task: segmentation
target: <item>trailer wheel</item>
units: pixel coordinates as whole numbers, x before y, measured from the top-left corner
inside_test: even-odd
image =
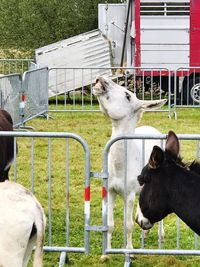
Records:
[[[190,93],[191,97],[194,102],[200,103],[200,83],[198,83],[194,85],[191,89]]]
[[[196,76],[195,78],[191,77],[189,79],[189,83],[185,82],[183,85],[183,104],[186,105],[193,105],[195,101],[196,102],[200,103],[200,76]]]

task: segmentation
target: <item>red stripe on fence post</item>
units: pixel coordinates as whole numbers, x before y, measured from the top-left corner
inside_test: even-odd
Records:
[[[21,99],[22,102],[25,102],[25,94],[22,94]]]
[[[107,195],[107,191],[105,187],[102,187],[102,199],[105,199]]]
[[[85,188],[85,201],[90,201],[90,186],[89,186]]]

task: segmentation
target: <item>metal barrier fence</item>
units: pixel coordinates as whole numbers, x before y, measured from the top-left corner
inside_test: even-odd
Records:
[[[36,69],[31,71],[27,71],[23,74],[22,91],[22,99],[21,106],[24,106],[24,114],[22,114],[22,119],[23,119],[22,123],[24,123],[42,114],[46,114],[48,109],[48,77],[49,71],[48,73],[48,68],[39,68],[41,69]]]
[[[191,231],[179,218],[175,216],[169,216],[170,220],[166,219],[170,225],[170,230],[165,232],[165,238],[164,245],[161,241],[161,228],[159,228],[159,238],[154,240],[150,243],[144,239],[144,233],[138,234],[139,232],[134,229],[133,233],[134,245],[134,249],[127,249],[126,246],[126,206],[125,208],[126,197],[125,196],[124,206],[121,217],[124,221],[124,232],[121,234],[125,237],[119,245],[114,239],[112,249],[107,248],[108,231],[105,230],[103,234],[103,254],[125,254],[125,260],[124,267],[127,267],[131,265],[130,255],[140,254],[151,255],[149,254],[162,255],[200,255],[198,240],[198,236]],[[163,147],[165,143],[163,143],[167,136],[165,135],[136,135],[132,136],[123,136],[112,139],[105,146],[103,157],[103,173],[102,171],[103,183],[104,199],[102,203],[102,211],[103,225],[105,229],[108,229],[108,201],[106,192],[108,192],[108,181],[109,177],[108,168],[108,154],[111,147],[118,142],[124,142],[124,160],[125,158],[124,166],[127,166],[128,148],[130,146],[130,142],[137,141],[141,142],[141,147],[143,155],[142,158],[142,164],[143,166],[148,159],[144,158],[145,145],[148,140],[157,140],[161,142],[159,146]],[[188,156],[187,160],[193,161],[195,159],[199,160],[199,153],[200,135],[190,135],[182,134],[178,136],[181,143],[182,157],[184,154],[184,150],[186,151]],[[125,183],[124,186],[126,189],[124,195],[127,196],[127,189],[125,186],[127,178],[127,169],[124,169],[124,179]],[[172,244],[172,230],[176,235],[176,240]],[[119,215],[119,206],[117,206],[118,213]],[[189,143],[185,143],[185,141],[189,141]],[[188,150],[191,153],[188,155]],[[174,225],[171,224],[173,220]],[[189,242],[182,242],[185,240]]]
[[[169,118],[171,114],[171,105],[174,98],[174,113],[177,118],[177,107],[200,107],[200,67],[179,68],[174,71],[174,78],[168,69],[150,68],[140,69],[142,68],[118,68],[114,67],[110,68],[53,68],[49,70],[48,92],[46,86],[48,78],[45,68],[41,69],[35,69],[35,65],[30,59],[2,59],[0,62],[0,72],[5,74],[13,72],[24,73],[22,94],[27,95],[27,99],[26,112],[23,108],[24,102],[19,99],[21,103],[20,112],[16,108],[20,82],[19,74],[6,75],[0,76],[1,90],[1,105],[13,114],[15,124],[18,126],[40,114],[48,112],[73,111],[99,111],[99,106],[96,98],[92,93],[92,88],[98,75],[105,75],[109,76],[120,85],[124,86],[137,95],[139,99],[159,99],[168,98],[168,106],[160,111],[168,112]],[[48,96],[50,97],[49,102],[56,105],[48,105]],[[8,99],[14,101],[14,105],[10,104]],[[24,70],[32,68],[33,70],[24,72]],[[174,86],[174,96],[171,91]],[[14,93],[10,92],[12,87]],[[11,98],[7,98],[9,94]]]
[[[45,210],[48,220],[46,232],[46,238],[44,250],[48,252],[60,252],[60,260],[59,267],[64,266],[66,255],[67,252],[85,253],[89,253],[90,213],[90,151],[86,142],[79,136],[75,134],[69,133],[23,132],[0,132],[0,136],[14,136],[14,162],[13,175],[11,170],[9,177],[13,176],[13,180],[22,184],[31,190],[37,196]],[[77,160],[77,156],[79,156],[79,163],[77,167],[72,163]],[[76,147],[75,158],[71,154],[74,147]],[[18,143],[18,154],[16,158],[17,147],[16,142]],[[76,199],[81,193],[83,198]]]
[[[49,69],[45,68],[38,69],[24,72],[23,77],[19,74],[12,74],[0,77],[0,107],[6,109],[11,114],[14,123],[14,127],[23,126],[25,122],[33,118],[42,114],[46,114],[48,107],[48,70]]]
[[[10,75],[0,77],[0,107],[8,111],[11,115],[15,126],[19,125],[20,123],[20,112],[19,108],[20,96],[22,84],[21,74],[12,74]]]
[[[100,68],[53,68],[49,70],[49,94],[50,98],[49,102],[54,103],[53,107],[49,107],[49,112],[70,111],[99,111],[99,108],[96,97],[93,96],[92,92],[92,88],[98,75],[106,75],[108,76],[120,85],[124,86],[137,95],[139,99],[161,99],[168,98],[168,105],[166,109],[158,110],[168,112],[169,116],[171,111],[171,95],[170,72],[168,69],[152,68],[147,68],[143,69],[139,68],[104,68],[98,67]]]
[[[134,249],[126,249],[126,212],[124,212],[124,207],[120,202],[116,204],[118,209],[118,216],[120,216],[120,208],[122,213],[120,218],[118,218],[118,222],[124,218],[124,226],[121,227],[123,231],[124,239],[117,237],[117,243],[113,239],[113,248],[108,250],[107,245],[108,224],[107,226],[108,208],[107,198],[109,174],[108,171],[108,154],[111,147],[117,142],[123,142],[125,147],[125,154],[130,141],[140,140],[143,153],[141,164],[144,165],[146,160],[144,157],[145,145],[148,140],[158,140],[162,147],[167,135],[144,135],[122,136],[109,141],[104,148],[103,159],[103,173],[91,172],[90,159],[90,150],[87,144],[80,136],[70,133],[26,132],[0,132],[0,136],[14,136],[14,167],[10,174],[10,179],[13,171],[13,179],[18,182],[31,189],[38,198],[42,204],[48,217],[47,234],[44,250],[50,252],[60,252],[60,260],[59,267],[64,266],[67,252],[84,253],[88,253],[91,246],[90,237],[90,232],[95,231],[102,232],[103,238],[102,249],[103,247],[103,254],[125,254],[125,260],[124,266],[130,266],[130,255],[134,254],[177,255],[200,255],[198,240],[198,236],[195,234],[174,216],[169,219],[170,228],[166,229],[165,234],[165,240],[164,244],[159,240],[151,238],[149,242],[144,240],[144,235],[141,236],[141,232],[139,228],[134,230],[133,235],[134,245]],[[102,225],[98,226],[91,225],[91,220],[98,218],[98,209],[101,222],[101,214],[100,209],[97,205],[93,207],[95,212],[93,218],[91,208],[94,204],[90,199],[90,195],[93,194],[90,181],[91,177],[99,177],[102,181]],[[182,156],[187,150],[187,160],[199,159],[199,155],[200,135],[187,135],[183,134],[178,136],[181,142],[182,152]],[[18,143],[18,155],[16,156],[17,147],[16,142]],[[98,188],[95,185],[95,196]],[[172,241],[175,234],[176,236],[174,243]],[[188,241],[183,243],[184,239]],[[127,155],[123,158],[127,159]],[[124,164],[126,167],[126,159]]]
[[[174,95],[174,109],[175,117],[177,117],[177,114],[176,109],[179,107],[183,108],[187,107],[191,107],[195,108],[200,107],[200,67],[189,67],[187,68],[179,68],[175,70],[175,77],[174,82],[175,82],[174,86],[175,90]]]
[[[24,74],[23,73],[31,68],[35,68],[35,64],[32,59],[0,59],[0,75],[6,75],[16,73]]]

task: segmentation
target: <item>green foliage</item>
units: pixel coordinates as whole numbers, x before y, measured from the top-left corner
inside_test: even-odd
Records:
[[[0,42],[0,47],[7,48],[25,48],[31,49],[46,45],[50,43],[64,39],[78,34],[84,32],[94,29],[98,27],[98,4],[106,1],[94,0],[89,0],[85,1],[77,0],[72,1],[66,0],[17,0],[1,0],[0,11],[0,33],[1,37]],[[122,1],[116,0],[109,0],[108,3],[113,2],[117,3]]]

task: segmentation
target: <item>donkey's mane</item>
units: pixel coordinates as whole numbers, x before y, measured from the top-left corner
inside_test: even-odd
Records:
[[[194,160],[191,164],[190,162],[189,168],[191,171],[196,173],[196,174],[200,175],[200,162],[199,162],[195,160],[195,162]]]
[[[199,162],[195,160],[191,162],[184,162],[182,157],[178,156],[179,157],[175,158],[174,155],[171,155],[173,154],[167,151],[167,155],[168,153],[167,159],[169,159],[173,162],[180,167],[181,167],[190,172],[192,172],[200,176],[200,162]],[[169,156],[170,153],[170,158]]]

